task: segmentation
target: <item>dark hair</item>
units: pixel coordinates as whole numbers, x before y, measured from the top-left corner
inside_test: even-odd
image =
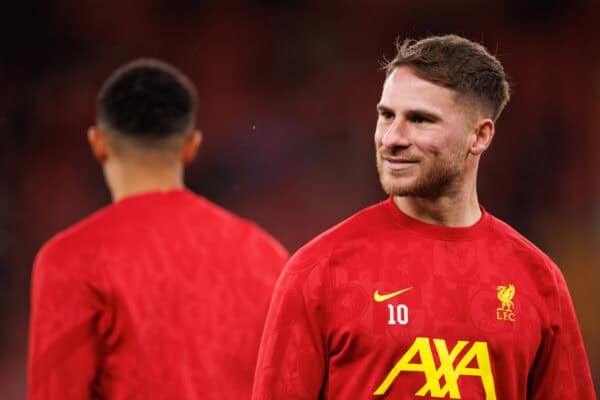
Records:
[[[429,37],[419,40],[407,39],[397,42],[397,53],[394,59],[385,65],[386,76],[390,75],[396,67],[407,66],[418,76],[423,79],[454,90],[460,95],[471,97],[483,103],[493,120],[497,120],[510,97],[510,89],[505,72],[500,62],[481,45],[456,35],[446,35]]]
[[[186,133],[193,129],[195,123],[196,101],[196,95],[194,87],[188,78],[174,67],[164,62],[153,59],[140,59],[129,63],[117,69],[104,83],[97,98],[97,118],[99,123],[104,125],[110,130],[119,134],[142,139],[162,139],[173,135]]]

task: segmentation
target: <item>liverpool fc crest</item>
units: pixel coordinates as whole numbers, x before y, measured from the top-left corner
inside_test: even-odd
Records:
[[[513,284],[509,284],[508,286],[497,286],[497,299],[501,302],[501,306],[497,310],[497,319],[500,320],[509,321],[513,322],[517,320],[514,311],[514,304],[513,299],[515,295],[515,288]]]

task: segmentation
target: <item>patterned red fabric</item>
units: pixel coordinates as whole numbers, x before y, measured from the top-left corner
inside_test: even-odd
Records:
[[[32,307],[28,375],[28,396],[29,400],[140,399],[249,399],[259,342],[273,286],[288,256],[282,246],[256,226],[235,216],[187,190],[177,190],[168,192],[154,192],[126,198],[98,212],[50,240],[36,257],[32,286]]]
[[[253,396],[254,400],[277,399],[502,399],[594,399],[590,370],[567,286],[559,270],[548,257],[508,226],[484,211],[481,220],[470,228],[453,228],[427,224],[407,217],[389,200],[362,211],[318,237],[295,254],[285,268],[275,289],[259,353]]]

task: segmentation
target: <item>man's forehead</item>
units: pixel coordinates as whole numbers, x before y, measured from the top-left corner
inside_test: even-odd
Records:
[[[401,66],[395,68],[388,76],[384,83],[382,94],[382,102],[386,101],[396,101],[400,99],[415,101],[432,102],[435,104],[456,104],[457,93],[453,90],[423,79],[418,76],[407,66]]]

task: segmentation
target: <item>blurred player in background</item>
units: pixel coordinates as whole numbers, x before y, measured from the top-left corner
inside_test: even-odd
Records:
[[[33,272],[28,377],[28,396],[29,400],[111,399],[249,399],[260,336],[275,280],[289,255],[281,245],[254,224],[239,218],[184,188],[183,169],[194,158],[201,141],[201,133],[195,129],[196,93],[190,81],[173,67],[159,61],[143,59],[126,65],[115,72],[102,87],[97,104],[97,125],[89,129],[88,138],[94,155],[101,163],[114,203],[54,237],[41,249],[36,259]]]
[[[478,203],[476,181],[479,158],[492,142],[496,121],[509,98],[509,88],[502,65],[480,45],[454,35],[401,42],[396,56],[389,64],[379,104],[375,140],[377,166],[382,186],[390,199],[359,212],[306,245],[288,263],[276,287],[261,344],[252,399],[406,399],[410,398],[495,399],[570,399],[587,400],[595,398],[588,363],[568,289],[560,271],[548,257],[509,226],[489,214]]]

